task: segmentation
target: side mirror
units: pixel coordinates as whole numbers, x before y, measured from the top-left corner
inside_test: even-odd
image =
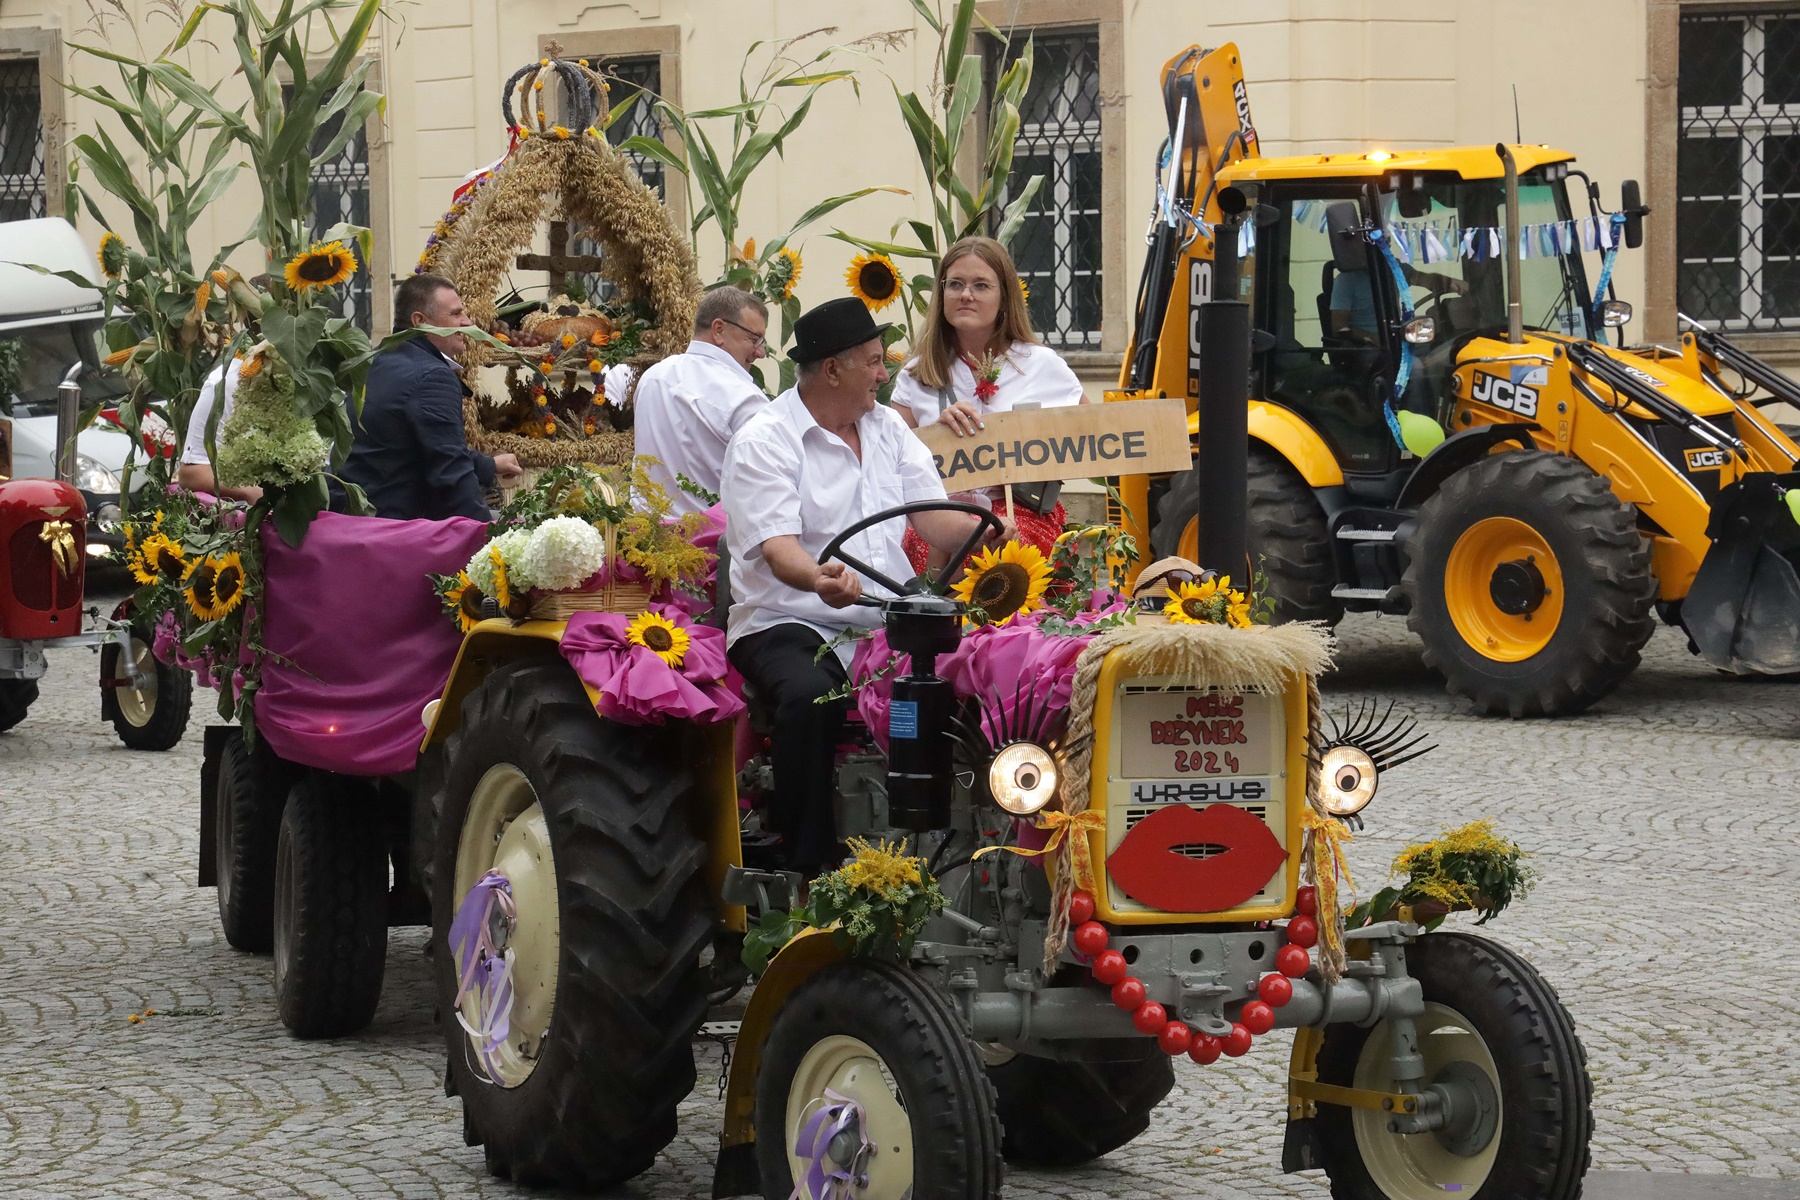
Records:
[[[1640,184],[1635,180],[1624,180],[1621,186],[1621,211],[1625,217],[1624,233],[1626,248],[1637,249],[1642,246],[1644,238],[1643,218],[1650,210],[1643,205]]]
[[[1217,202],[1222,213],[1227,217],[1237,217],[1247,211],[1249,203],[1248,198],[1241,190],[1233,186],[1227,186],[1219,190]]]
[[[1403,340],[1411,345],[1427,345],[1433,342],[1437,335],[1435,317],[1416,317],[1405,324],[1402,329]]]
[[[1605,300],[1600,305],[1601,324],[1608,328],[1619,328],[1629,323],[1633,315],[1633,309],[1629,302],[1618,300]]]

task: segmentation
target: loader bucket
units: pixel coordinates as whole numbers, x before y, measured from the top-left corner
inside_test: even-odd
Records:
[[[1713,542],[1681,607],[1682,620],[1700,655],[1715,667],[1737,673],[1785,674],[1800,671],[1800,528],[1784,498],[1788,489],[1800,488],[1800,472],[1786,474],[1754,473],[1722,492],[1714,505],[1708,531]]]

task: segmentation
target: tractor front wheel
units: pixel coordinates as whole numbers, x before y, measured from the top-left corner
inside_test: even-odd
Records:
[[[1128,1144],[1147,1129],[1151,1112],[1168,1094],[1175,1083],[1170,1057],[1150,1038],[1096,1040],[1074,1050],[1095,1056],[1059,1061],[1020,1054],[988,1066],[988,1077],[995,1087],[1004,1135],[1003,1152],[1010,1163],[1048,1167],[1069,1167],[1083,1164]]]
[[[110,722],[121,742],[130,749],[146,751],[166,751],[180,742],[190,717],[192,680],[188,673],[175,665],[162,663],[153,656],[148,631],[133,630],[129,640],[129,656],[139,673],[140,682],[136,686],[123,682],[127,677],[118,642],[109,642],[101,650],[100,668],[102,679],[102,716]]]
[[[0,680],[0,733],[9,730],[24,720],[28,710],[38,697],[40,688],[36,679],[22,680]]]
[[[1004,1172],[994,1094],[975,1046],[944,999],[914,973],[893,964],[846,961],[824,969],[803,983],[775,1016],[756,1078],[755,1147],[763,1194],[769,1200],[824,1193],[806,1182],[841,1172],[853,1180],[854,1194],[867,1200],[993,1200],[1001,1195]]]
[[[704,886],[706,849],[689,824],[697,801],[697,757],[680,728],[628,727],[600,719],[573,671],[559,661],[502,666],[469,695],[445,749],[437,801],[437,859],[433,875],[435,993],[448,1051],[447,1090],[462,1097],[465,1141],[484,1146],[489,1171],[525,1185],[601,1190],[643,1173],[675,1135],[677,1108],[696,1081],[691,1040],[705,1016],[706,998],[700,958],[715,924]],[[459,965],[449,935],[460,907],[490,871],[506,878],[513,914],[500,924],[512,1001],[501,1035],[479,989],[459,996]],[[469,1032],[487,1026],[492,1040]]]
[[[1449,692],[1469,698],[1484,712],[1519,717],[1577,713],[1612,692],[1638,664],[1641,650],[1654,630],[1655,584],[1648,543],[1638,530],[1633,511],[1615,496],[1605,481],[1577,460],[1537,450],[1492,455],[1458,471],[1420,509],[1403,584],[1411,608],[1407,626],[1422,640],[1426,664],[1444,675]]]
[[[1592,1128],[1591,1087],[1584,1050],[1556,993],[1525,960],[1494,942],[1458,933],[1435,933],[1422,938],[1406,952],[1410,972],[1422,984],[1425,1012],[1413,1020],[1416,1049],[1424,1065],[1423,1091],[1438,1092],[1449,1113],[1443,1129],[1419,1133],[1390,1132],[1390,1112],[1320,1103],[1315,1125],[1334,1200],[1439,1200],[1448,1193],[1575,1200],[1587,1169]],[[1383,1092],[1393,1092],[1394,1026],[1386,1021],[1369,1030],[1344,1024],[1327,1026],[1317,1062],[1320,1083]]]

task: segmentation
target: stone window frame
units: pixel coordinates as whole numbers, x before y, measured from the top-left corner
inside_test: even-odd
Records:
[[[985,0],[976,7],[980,16],[1000,29],[1022,33],[1066,27],[1090,27],[1098,30],[1101,103],[1101,343],[1098,349],[1058,350],[1064,359],[1084,378],[1115,378],[1131,332],[1126,297],[1126,278],[1137,274],[1125,256],[1134,239],[1129,236],[1126,206],[1126,93],[1123,0]],[[971,175],[979,164],[970,164]]]
[[[63,77],[65,66],[62,32],[55,29],[35,27],[0,28],[0,60],[35,59],[38,69],[40,100],[40,119],[44,146],[45,216],[61,217],[66,215],[68,171],[66,127],[67,111]]]

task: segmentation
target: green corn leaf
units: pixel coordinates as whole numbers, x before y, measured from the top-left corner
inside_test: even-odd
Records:
[[[876,185],[828,198],[812,206],[796,220],[782,237],[765,248],[761,256],[762,261],[768,260],[784,246],[791,244],[792,240],[800,231],[839,207],[876,192],[884,192],[900,195],[909,195],[908,190],[890,185]]]
[[[811,86],[820,85],[843,79],[854,78],[854,71],[846,69],[803,75],[790,75],[774,82],[776,87]]]
[[[623,152],[640,154],[653,159],[685,176],[689,175],[688,164],[662,141],[641,135],[634,135],[620,143],[617,149]]]
[[[975,0],[956,0],[956,5],[944,45],[944,86],[948,92],[955,88],[961,70],[965,64],[965,54],[975,11]]]
[[[920,15],[934,34],[941,34],[943,29],[941,19],[926,5],[925,0],[911,0],[912,6]]]
[[[370,118],[385,111],[385,96],[380,93],[364,91],[357,94],[349,103],[339,129],[332,139],[312,160],[314,165],[326,164],[338,157],[354,137],[363,130]]]
[[[857,247],[866,251],[884,254],[894,257],[900,257],[929,260],[935,258],[935,254],[913,246],[861,237],[835,228],[829,236],[835,239]]]
[[[1044,183],[1043,175],[1036,175],[1031,178],[1015,198],[1008,204],[992,236],[1004,245],[1009,245],[1012,238],[1016,235],[1029,208]]]

